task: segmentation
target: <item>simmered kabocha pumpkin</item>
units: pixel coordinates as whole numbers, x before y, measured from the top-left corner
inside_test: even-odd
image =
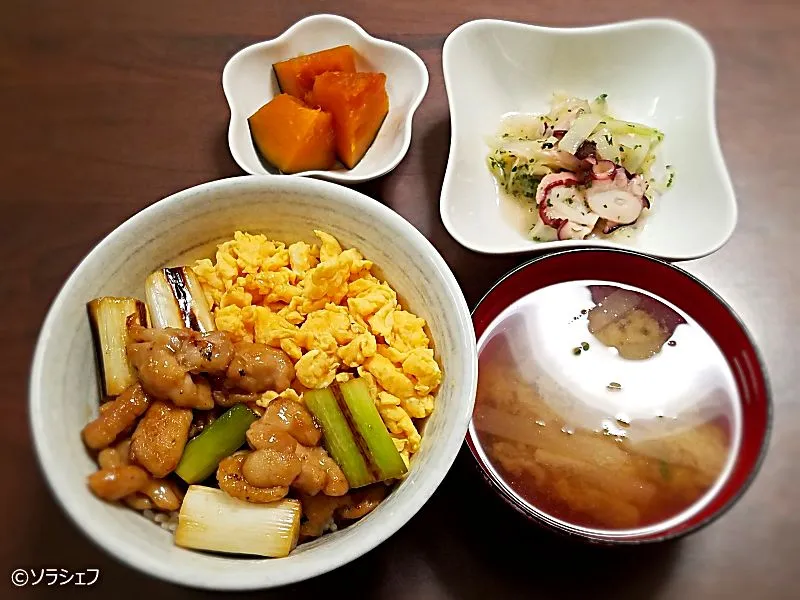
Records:
[[[312,90],[316,76],[329,71],[350,72],[355,72],[355,52],[349,44],[336,47],[290,59],[273,64],[273,68],[276,75],[281,92],[286,93],[306,101]]]
[[[326,72],[315,77],[311,103],[332,114],[336,144],[336,153],[340,161],[348,168],[353,168],[363,157],[373,142],[388,112],[389,102],[386,90],[386,75],[382,73],[365,72],[357,73],[335,72]]]
[[[263,106],[249,118],[250,128],[259,151],[265,159],[284,173],[296,173],[301,171],[330,169],[335,163],[335,145],[332,115],[319,109],[309,108],[300,100],[288,94],[280,94]]]

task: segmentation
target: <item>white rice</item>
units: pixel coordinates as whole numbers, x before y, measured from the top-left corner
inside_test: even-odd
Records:
[[[327,522],[323,528],[323,533],[328,532],[334,532],[338,530],[338,527],[334,520],[334,516],[331,516],[330,520]]]
[[[157,512],[147,509],[142,512],[142,513],[145,518],[159,525],[164,530],[174,533],[178,524],[178,519],[179,511],[172,511],[168,513]]]

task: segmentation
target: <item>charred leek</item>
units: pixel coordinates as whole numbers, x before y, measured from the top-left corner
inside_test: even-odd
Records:
[[[307,406],[321,424],[326,448],[345,474],[351,487],[361,487],[372,482],[398,478],[405,474],[407,469],[388,432],[373,401],[366,383],[361,379],[354,379],[345,383],[320,390],[311,390],[304,393],[304,400]]]
[[[377,472],[378,477],[381,481],[400,477],[406,473],[406,467],[387,430],[371,396],[367,385],[363,379],[354,379],[340,385],[340,390],[352,422],[355,426],[360,437],[366,444],[371,461]]]
[[[233,498],[220,489],[192,485],[188,489],[180,509],[178,526],[175,532],[175,545],[188,548],[228,553],[254,555],[268,557],[285,557],[295,548],[299,536],[301,509],[299,501],[290,498],[267,504],[254,504]]]
[[[176,474],[187,483],[192,484],[202,481],[211,475],[217,468],[220,461],[237,450],[244,444],[249,426],[258,419],[257,415],[243,404],[237,404],[224,413],[187,444],[176,470]]]
[[[215,327],[204,292],[194,272],[189,267],[171,267],[158,270],[150,275],[146,281],[146,300],[153,326],[159,328],[167,327],[188,328],[202,332],[213,331]]]
[[[102,385],[104,396],[116,396],[137,381],[135,372],[128,361],[126,350],[128,338],[127,328],[129,316],[136,324],[147,325],[146,310],[142,302],[133,298],[101,297],[90,301],[87,306],[99,364],[102,375]]]
[[[339,406],[336,398],[330,388],[317,390],[310,390],[305,392],[303,397],[306,405],[322,426],[324,437],[324,445],[344,473],[350,486],[354,488],[365,486],[375,481],[371,472],[347,420]]]

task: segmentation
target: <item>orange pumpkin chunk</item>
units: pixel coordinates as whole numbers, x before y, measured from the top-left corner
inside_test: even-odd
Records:
[[[301,171],[330,169],[335,163],[334,129],[331,115],[321,110],[307,107],[299,100],[287,94],[280,94],[263,106],[248,119],[256,145],[264,158],[284,173],[296,173]]]
[[[365,72],[361,73],[327,72],[316,77],[311,98],[312,103],[333,115],[336,143],[336,152],[340,161],[352,169],[363,157],[374,140],[388,112],[389,106],[388,96],[385,88],[386,74]]]
[[[306,100],[312,90],[316,76],[329,71],[355,72],[355,52],[351,46],[345,45],[290,59],[273,64],[273,68],[276,75],[281,92]]]

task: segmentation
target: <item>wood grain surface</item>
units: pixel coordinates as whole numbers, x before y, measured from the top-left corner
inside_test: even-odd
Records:
[[[267,1],[139,0],[135,2],[15,0],[3,2],[0,12],[0,229],[2,328],[0,395],[2,402],[0,471],[3,475],[0,597],[33,597],[53,592],[43,586],[12,589],[8,576],[17,567],[101,568],[101,580],[92,588],[61,587],[57,594],[188,598],[206,594],[163,584],[114,561],[89,542],[61,512],[38,471],[28,429],[26,403],[31,353],[46,310],[70,271],[95,243],[133,213],[175,191],[208,180],[241,174],[225,145],[228,113],[219,82],[225,61],[243,46],[275,36],[304,15],[331,11],[353,18],[374,35],[402,43],[421,55],[430,72],[430,89],[415,119],[411,151],[394,173],[358,188],[404,215],[432,241],[452,267],[472,305],[496,278],[526,257],[484,257],[463,249],[446,233],[439,218],[438,199],[449,143],[449,119],[441,68],[443,38],[458,24],[474,18],[492,17],[563,26],[606,22],[642,16],[669,16],[687,21],[708,36],[718,56],[718,127],[741,207],[739,225],[733,239],[715,255],[683,265],[719,291],[745,320],[762,351],[770,374],[776,412],[770,450],[759,477],[738,505],[713,526],[678,542],[615,551],[567,543],[526,525],[485,491],[464,451],[436,495],[406,527],[374,551],[344,568],[306,583],[258,595],[263,598],[321,598],[334,593],[361,598],[558,598],[772,599],[800,597],[800,409],[797,353],[800,283],[798,168],[795,143],[800,137],[800,4],[795,0],[663,0],[485,1],[359,0],[338,3],[325,0]]]

